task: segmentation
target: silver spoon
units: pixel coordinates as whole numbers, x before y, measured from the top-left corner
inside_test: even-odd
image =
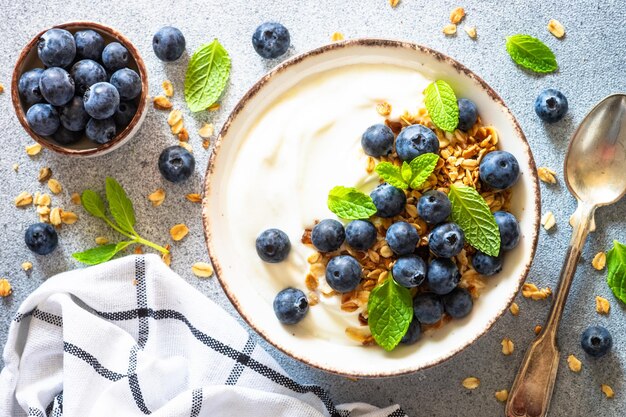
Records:
[[[577,198],[578,206],[570,221],[573,231],[553,303],[546,323],[542,331],[527,351],[512,387],[506,407],[506,416],[511,417],[543,417],[547,415],[559,364],[559,352],[556,341],[557,331],[564,307],[588,232],[595,230],[594,213],[597,208],[617,202],[626,192],[626,94],[615,94],[605,98],[589,112],[573,135],[570,142],[564,165],[565,181],[570,192]]]

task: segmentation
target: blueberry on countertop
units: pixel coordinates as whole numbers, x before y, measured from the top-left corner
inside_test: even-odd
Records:
[[[314,226],[311,233],[311,240],[314,246],[321,252],[331,252],[337,250],[341,246],[345,239],[345,231],[343,225],[339,221],[332,219],[324,219]]]
[[[496,257],[488,255],[478,250],[472,258],[472,264],[475,270],[479,273],[483,275],[488,276],[494,275],[498,273],[502,270],[502,254]]]
[[[362,272],[362,268],[358,261],[353,257],[349,255],[341,255],[331,258],[327,265],[325,275],[327,283],[331,288],[340,293],[345,293],[356,289],[361,280]]]
[[[137,111],[137,105],[132,101],[120,101],[118,106],[113,117],[118,128],[121,128],[126,126],[130,123]]]
[[[461,98],[457,100],[459,111],[459,122],[457,126],[458,129],[465,132],[469,131],[477,121],[478,115],[477,108],[474,102],[468,99]]]
[[[256,250],[259,257],[264,261],[270,263],[277,263],[286,259],[291,249],[291,245],[287,234],[279,229],[271,228],[260,233],[256,240]]]
[[[70,73],[75,83],[75,90],[77,95],[82,95],[93,85],[99,82],[103,82],[107,81],[107,73],[103,66],[91,59],[84,59],[77,62],[72,66]]]
[[[437,154],[439,150],[439,141],[435,133],[424,125],[416,124],[403,128],[396,138],[396,151],[401,160],[409,162],[418,156],[427,153],[433,153]]]
[[[114,72],[110,79],[110,82],[118,91],[121,100],[131,100],[137,97],[141,93],[142,85],[140,77],[134,70],[128,68],[124,68]]]
[[[450,222],[438,225],[429,233],[429,248],[437,257],[450,258],[457,255],[464,248],[464,233],[456,223]]]
[[[162,61],[169,62],[175,61],[181,57],[185,49],[186,45],[185,37],[179,29],[170,26],[166,26],[161,28],[154,34],[152,44],[155,55]]]
[[[458,319],[462,318],[468,315],[472,309],[473,305],[473,301],[471,296],[467,290],[462,288],[456,288],[446,295],[442,296],[442,300],[445,312],[453,318]]]
[[[536,114],[544,121],[550,123],[554,123],[562,119],[568,110],[568,100],[560,91],[550,88],[542,91],[535,100],[534,107]]]
[[[95,119],[105,119],[113,116],[120,102],[120,97],[116,88],[111,84],[107,82],[99,82],[88,88],[83,98],[85,111]]]
[[[421,328],[420,323],[415,316],[414,316],[409,326],[407,331],[400,341],[400,343],[404,344],[409,345],[416,343],[419,339],[421,335]]]
[[[107,143],[112,140],[115,136],[117,132],[116,126],[113,117],[111,117],[104,119],[90,119],[88,120],[85,131],[87,138],[99,144],[103,144]]]
[[[68,130],[76,132],[81,131],[85,128],[90,117],[85,110],[83,100],[80,96],[74,96],[71,101],[64,106],[60,108],[59,115],[62,126]]]
[[[413,298],[414,320],[416,319],[421,323],[427,325],[437,323],[442,317],[444,313],[444,308],[441,299],[438,295],[431,293],[419,293]]]
[[[252,44],[255,50],[261,57],[270,59],[272,58],[276,58],[286,53],[290,45],[290,34],[286,27],[279,23],[275,22],[266,22],[257,27],[252,37]]]
[[[67,129],[63,126],[60,126],[56,132],[52,136],[55,141],[61,145],[65,146],[74,144],[78,142],[82,137],[82,131],[72,131]]]
[[[517,160],[511,153],[504,151],[493,151],[485,155],[482,160],[479,167],[479,172],[481,180],[487,185],[495,189],[506,189],[514,185],[518,180],[520,173],[519,165]]]
[[[91,60],[98,61],[100,60],[105,44],[104,38],[97,32],[93,30],[89,29],[78,31],[74,34],[74,38],[76,46],[76,52],[78,57]]]
[[[175,183],[183,181],[189,178],[195,170],[195,158],[191,153],[181,146],[174,145],[163,150],[159,157],[158,166],[161,175],[167,180]]]
[[[281,323],[289,325],[291,324],[295,324],[302,320],[308,311],[309,306],[308,301],[304,293],[300,290],[290,287],[279,292],[276,296],[273,302],[274,311],[276,316]]]
[[[356,250],[363,251],[368,250],[375,243],[377,235],[376,227],[370,222],[365,220],[354,220],[347,224],[345,231],[346,235],[346,241],[349,246]]]
[[[37,103],[30,107],[27,112],[26,117],[28,123],[35,133],[42,136],[50,136],[56,132],[60,125],[60,119],[57,110],[50,104]]]
[[[390,218],[400,214],[403,211],[406,204],[406,196],[403,191],[387,183],[384,183],[377,186],[370,194],[377,211],[376,215],[385,218]]]
[[[416,255],[406,255],[398,258],[392,268],[392,275],[394,279],[398,284],[407,288],[413,288],[422,284],[426,278],[427,274],[427,266],[424,260],[420,257]]]
[[[113,72],[125,67],[127,67],[130,61],[130,55],[128,51],[124,46],[117,42],[112,42],[105,46],[102,52],[102,62],[104,66],[108,71]]]
[[[429,289],[434,293],[440,295],[444,295],[450,293],[459,284],[461,276],[457,266],[452,260],[445,258],[436,258],[431,260],[428,269],[427,280]]]
[[[513,214],[503,211],[498,211],[494,213],[495,222],[498,226],[501,240],[501,250],[507,251],[513,249],[518,245],[520,238],[520,229],[518,221]]]
[[[365,154],[375,157],[379,157],[388,155],[393,151],[394,135],[391,129],[387,126],[383,124],[377,124],[369,127],[363,134],[361,140],[361,144]]]
[[[21,97],[28,106],[37,103],[44,101],[39,86],[39,81],[44,70],[41,68],[36,68],[23,73],[19,79],[18,90]]]
[[[68,72],[61,68],[57,67],[52,67],[43,71],[39,83],[40,92],[45,100],[50,104],[57,106],[61,106],[66,104],[73,98],[75,90],[75,85],[73,79]]]
[[[45,32],[38,41],[37,48],[38,55],[40,59],[46,67],[67,67],[74,60],[76,53],[76,46],[74,38],[71,33],[63,29],[54,28]]]
[[[398,255],[407,255],[414,252],[419,241],[419,235],[415,227],[407,222],[401,221],[392,224],[387,230],[385,238],[389,247]]]
[[[583,333],[581,337],[581,346],[586,353],[593,357],[600,357],[605,355],[611,348],[613,343],[611,334],[607,329],[601,326],[589,326]]]
[[[427,223],[432,224],[437,224],[446,220],[451,213],[451,202],[446,194],[437,190],[430,190],[423,194],[419,199],[417,207],[419,216]]]
[[[28,227],[25,233],[25,242],[28,248],[33,252],[40,255],[46,255],[52,252],[58,246],[58,236],[56,231],[52,225],[45,223],[35,223]]]

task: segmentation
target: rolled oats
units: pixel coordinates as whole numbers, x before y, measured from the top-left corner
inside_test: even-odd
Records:
[[[604,252],[598,252],[594,257],[592,261],[592,266],[597,270],[603,270],[606,265],[606,253]]]
[[[558,21],[554,19],[550,19],[547,26],[548,29],[551,34],[558,38],[562,38],[565,34],[565,29],[563,25]]]
[[[153,107],[159,110],[167,110],[172,109],[173,105],[167,97],[163,96],[155,96],[153,100]]]
[[[165,190],[161,188],[159,188],[152,193],[148,195],[148,199],[152,204],[153,207],[157,207],[161,205],[164,201],[166,196]]]
[[[496,391],[495,394],[495,398],[500,402],[506,402],[508,398],[508,392],[505,388],[504,390]]]
[[[517,316],[519,313],[519,307],[517,303],[513,302],[510,307],[509,309],[511,313],[513,316]]]
[[[32,204],[33,202],[33,195],[25,191],[19,194],[15,197],[14,202],[16,207],[25,207]]]
[[[582,367],[582,362],[578,359],[572,354],[570,354],[567,358],[568,365],[570,370],[573,372],[578,373],[581,371]]]
[[[219,110],[220,106],[221,107],[219,103],[214,103],[208,107],[207,110],[211,112]]]
[[[511,339],[507,338],[504,338],[501,343],[502,347],[502,353],[507,356],[513,353],[514,349],[514,344]]]
[[[530,298],[534,300],[538,300],[547,298],[552,292],[550,288],[546,288],[540,289],[534,284],[530,283],[525,283],[522,287],[522,295],[526,298]]]
[[[400,0],[388,0],[389,4],[392,8],[395,8],[398,4]]]
[[[3,279],[0,279],[0,297],[6,297],[10,295],[11,295],[12,291],[11,285],[9,281],[5,278],[1,278]]]
[[[606,398],[610,399],[614,397],[614,391],[609,385],[605,384],[601,384],[601,391],[605,394]]]
[[[1,82],[0,85],[0,94],[4,93],[5,88],[4,87],[4,86]]]
[[[135,246],[133,253],[139,255],[144,253],[142,247],[140,246]]]
[[[61,214],[62,210],[60,208],[56,207],[50,211],[49,216],[50,223],[54,226],[60,226],[62,223]]]
[[[313,306],[318,304],[319,302],[319,297],[316,292],[310,291],[307,295],[309,306]]]
[[[193,203],[200,203],[202,202],[202,198],[200,194],[196,193],[190,193],[185,196],[187,200]]]
[[[379,115],[383,116],[387,116],[391,114],[392,109],[391,105],[388,102],[384,101],[386,102],[381,102],[376,105],[376,110]]]
[[[29,261],[25,261],[27,262],[23,262],[21,265],[22,270],[26,271],[30,271],[33,267],[33,264]]]
[[[50,179],[49,179],[47,183],[48,187],[53,194],[58,194],[62,192],[62,187],[58,180],[52,178]]]
[[[192,265],[192,271],[197,277],[206,278],[210,277],[212,276],[214,271],[213,270],[212,265],[206,262],[197,262]]]
[[[539,167],[537,170],[539,179],[544,182],[547,183],[552,184],[556,184],[557,180],[556,179],[556,172],[553,170],[547,167]]]
[[[187,142],[185,142],[179,141],[178,145],[184,148],[191,153],[193,153],[193,149],[191,145]]]
[[[458,7],[454,9],[453,9],[450,15],[450,22],[453,24],[457,24],[461,22],[465,15],[465,12],[463,7]]]
[[[331,36],[331,41],[334,42],[344,40],[344,35],[340,32],[334,32]]]
[[[554,215],[552,211],[547,211],[542,217],[541,219],[541,223],[546,231],[547,231],[553,228],[556,224],[556,220]]]
[[[34,200],[34,204],[38,206],[50,206],[51,202],[51,198],[49,195],[44,193],[45,194],[36,194]]]
[[[95,238],[95,243],[98,245],[105,245],[109,243],[109,239],[108,239],[105,237],[99,236]]]
[[[201,138],[206,139],[210,138],[214,133],[214,125],[209,123],[204,123],[202,127],[199,129],[198,133]]]
[[[69,225],[74,224],[78,219],[78,215],[70,211],[61,210],[61,214],[60,212],[62,222]]]
[[[202,142],[202,146],[205,150],[208,149],[209,149],[210,145],[210,140],[206,139],[205,138]]]
[[[309,272],[306,276],[305,281],[306,286],[309,290],[314,291],[318,288],[319,284],[318,278],[313,274]]]
[[[458,27],[454,24],[449,24],[445,26],[444,26],[443,30],[442,30],[445,35],[447,35],[447,36],[456,34],[457,28]]]
[[[173,226],[170,230],[170,234],[173,240],[175,241],[179,241],[183,239],[189,232],[189,230],[186,225],[181,223],[182,224],[177,224]]]
[[[477,31],[475,26],[466,26],[468,25],[464,26],[464,30],[468,36],[472,39],[476,39],[477,37]]]
[[[608,315],[610,311],[610,304],[608,300],[607,299],[600,296],[596,296],[595,298],[596,304],[596,310],[599,314]]]
[[[81,198],[80,194],[76,193],[72,193],[71,197],[71,201],[72,203],[77,205],[81,204]]]
[[[177,136],[178,136],[179,141],[183,142],[187,142],[189,139],[189,135],[188,131],[184,126],[180,131]]]
[[[167,120],[167,122],[169,126],[173,126],[177,124],[183,120],[183,115],[181,110],[177,109],[173,109],[169,114]]]
[[[162,261],[168,266],[172,265],[171,264],[171,247],[168,243],[165,247],[166,251],[167,250],[169,251],[167,253],[163,253],[161,257]]]
[[[470,390],[473,390],[479,387],[480,383],[479,379],[475,377],[467,377],[469,378],[465,378],[462,382],[463,387]]]
[[[389,258],[393,256],[393,253],[390,247],[386,245],[384,245],[380,250],[379,252],[381,256],[385,258]]]
[[[534,329],[534,332],[537,336],[542,330],[542,326],[540,325],[536,325]]]
[[[32,156],[34,156],[40,153],[42,149],[42,146],[38,143],[36,143],[25,147],[27,155]]]
[[[171,125],[171,130],[172,134],[178,135],[181,132],[184,127],[184,123],[182,119],[181,119],[173,125]]]
[[[38,181],[40,182],[44,182],[50,179],[52,175],[52,170],[48,167],[44,167],[40,169],[38,176]]]
[[[167,97],[172,97],[174,93],[174,90],[173,85],[170,80],[165,80],[164,82],[163,80],[162,86],[164,93]]]

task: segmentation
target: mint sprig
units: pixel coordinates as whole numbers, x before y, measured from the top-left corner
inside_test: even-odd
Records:
[[[424,100],[425,106],[432,121],[438,128],[448,132],[453,132],[458,125],[459,119],[459,110],[455,93],[449,84],[442,80],[437,80],[426,87],[424,91],[425,98]]]
[[[375,214],[377,210],[370,196],[367,195],[355,188],[339,186],[336,186],[329,192],[327,204],[329,209],[339,217],[343,219],[366,219]]]
[[[401,168],[389,162],[381,162],[376,165],[375,170],[379,177],[394,187],[406,190],[408,187],[408,180],[405,179],[401,172]]]
[[[98,193],[92,190],[86,190],[82,193],[81,202],[86,211],[93,216],[101,219],[113,229],[130,239],[121,242],[95,247],[72,255],[77,261],[90,265],[94,265],[105,262],[113,258],[117,253],[134,244],[146,245],[155,249],[164,254],[170,253],[167,249],[160,246],[139,236],[134,229],[136,220],[133,205],[122,186],[113,178],[107,177],[105,186],[108,205],[113,221],[107,215],[104,202]]]
[[[464,233],[466,241],[475,248],[491,256],[498,256],[500,249],[500,233],[494,217],[485,201],[482,197],[474,188],[462,185],[451,185],[448,195],[452,208],[451,219],[460,226]]]
[[[413,317],[412,297],[408,289],[397,284],[389,271],[389,276],[385,281],[374,288],[370,294],[368,302],[368,322],[372,335],[377,343],[387,351],[393,350],[398,344],[406,333]]]
[[[415,158],[409,163],[412,173],[410,184],[410,187],[415,190],[419,189],[434,171],[439,159],[438,155],[431,153],[426,153]]]
[[[439,156],[432,153],[427,153],[414,158],[410,163],[404,162],[400,167],[388,162],[382,162],[378,164],[375,169],[376,173],[386,182],[395,187],[405,190],[411,188],[416,190],[420,188],[430,175],[434,172]]]
[[[555,55],[548,46],[538,39],[532,36],[524,34],[516,34],[506,38],[506,49],[509,54],[515,63],[531,71],[539,73],[549,73],[557,70],[558,66]]]
[[[192,56],[190,60],[185,74],[184,91],[185,99],[190,110],[196,112],[205,110],[217,101],[226,86],[230,74],[231,62],[229,55],[225,48],[216,39],[212,42],[201,46]]]
[[[616,297],[623,302],[626,303],[626,245],[623,244],[615,240],[613,243],[613,248],[607,252],[607,283]]]

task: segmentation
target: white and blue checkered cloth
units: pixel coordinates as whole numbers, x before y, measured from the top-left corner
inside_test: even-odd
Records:
[[[0,416],[73,417],[111,417],[151,415],[157,417],[269,416],[274,417],[404,417],[405,413],[397,406],[381,409],[362,403],[335,405],[328,394],[318,386],[302,385],[291,379],[280,367],[233,318],[170,270],[156,255],[130,256],[93,267],[71,271],[50,278],[24,301],[11,325],[4,353],[5,366],[0,375]]]

